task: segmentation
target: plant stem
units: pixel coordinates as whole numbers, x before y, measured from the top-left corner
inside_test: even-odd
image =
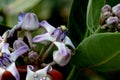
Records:
[[[41,62],[45,62],[44,61],[48,55],[51,49],[53,48],[54,44],[55,43],[51,43],[50,47],[49,47],[42,57],[41,60]]]
[[[49,63],[48,64],[44,63],[41,64],[41,67],[46,67],[48,65],[54,66],[56,63],[57,62],[53,61]]]
[[[31,32],[27,31],[26,32],[26,37],[27,35],[28,42],[32,50],[32,37]]]
[[[96,30],[95,33],[99,33],[101,29],[100,25]]]
[[[74,65],[69,75],[66,80],[73,80],[73,78],[75,75],[76,67]]]
[[[9,47],[9,50],[13,52],[15,50],[13,48]]]
[[[41,58],[41,56],[42,56],[44,51],[45,51],[46,46],[44,45],[43,45],[41,50],[39,54],[37,59]]]
[[[51,66],[55,65],[57,63],[55,61],[51,61],[53,62],[49,63]]]

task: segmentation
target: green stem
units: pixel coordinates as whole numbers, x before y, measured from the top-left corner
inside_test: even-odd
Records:
[[[41,60],[41,62],[45,62],[44,61],[47,57],[51,49],[53,48],[54,44],[55,43],[51,43],[50,47],[49,47],[42,57]]]
[[[31,49],[32,49],[32,37],[31,32],[27,31],[26,30],[26,34],[28,41],[29,44]]]
[[[66,80],[73,80],[73,78],[75,75],[76,67],[74,65],[69,75]]]
[[[41,67],[46,67],[48,65],[54,66],[56,63],[57,62],[53,61],[49,63],[48,64],[44,63],[41,64]]]
[[[40,57],[42,56],[44,51],[45,51],[46,47],[47,46],[43,45],[41,50],[38,56],[38,58],[42,58]]]
[[[85,38],[89,36],[89,29],[87,29],[85,33],[84,39]]]
[[[95,33],[99,33],[101,31],[101,27],[100,26],[96,29]]]

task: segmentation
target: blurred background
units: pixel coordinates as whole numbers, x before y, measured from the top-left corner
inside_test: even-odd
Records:
[[[11,27],[13,27],[16,23],[17,25],[17,17],[19,13],[24,12],[32,12],[36,14],[38,16],[39,20],[39,21],[44,20],[46,20],[51,24],[56,27],[60,26],[61,25],[66,25],[67,23],[68,18],[71,6],[72,0],[0,0],[0,24],[5,25]]]

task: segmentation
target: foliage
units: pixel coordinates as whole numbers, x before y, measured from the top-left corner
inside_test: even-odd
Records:
[[[63,24],[67,25],[68,30],[68,34],[76,48],[76,52],[72,57],[69,63],[69,64],[62,68],[57,67],[58,69],[62,71],[65,76],[65,80],[80,80],[78,79],[87,80],[94,80],[92,79],[99,80],[106,80],[110,79],[107,77],[111,77],[114,80],[116,76],[112,76],[108,74],[110,73],[116,74],[117,70],[118,74],[120,74],[120,63],[119,65],[120,59],[120,44],[119,46],[120,40],[120,35],[119,30],[113,30],[108,29],[108,26],[111,27],[111,25],[107,25],[107,29],[103,29],[107,22],[106,23],[106,18],[102,25],[101,24],[101,18],[102,12],[101,10],[106,3],[112,7],[113,7],[119,3],[120,3],[120,1],[118,0],[64,0],[57,0],[59,1],[53,0],[52,1],[46,0],[34,0],[32,3],[25,0],[9,0],[8,2],[5,0],[2,3],[0,0],[0,22],[1,24],[5,24],[10,27],[11,27],[15,24],[17,19],[16,17],[20,11],[31,12],[33,12],[37,14],[40,21],[45,19],[52,23],[56,26],[61,26],[59,25]],[[116,16],[113,12],[109,15],[113,17]],[[25,3],[27,5],[25,5],[21,3]],[[118,29],[118,26],[116,26],[117,28]],[[38,32],[34,33],[37,34],[37,33]],[[112,26],[114,25],[113,23]],[[114,71],[115,71],[115,72],[111,72]]]

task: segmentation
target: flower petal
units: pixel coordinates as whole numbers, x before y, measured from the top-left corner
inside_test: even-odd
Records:
[[[68,52],[66,56],[61,55],[59,52],[60,51],[54,51],[53,54],[53,58],[56,63],[61,66],[65,66],[69,61],[71,58],[71,53],[69,49],[67,47],[67,52]]]
[[[2,76],[5,71],[6,70],[0,67],[0,80],[1,80]]]
[[[3,43],[1,52],[5,52],[5,53],[10,55],[9,46],[9,44],[7,43]]]
[[[52,70],[52,67],[49,65],[44,68],[37,71],[35,72],[38,74],[45,76],[48,74],[46,73]]]
[[[30,69],[35,68],[31,65],[28,65],[27,67],[27,71],[26,80],[34,80],[34,76],[35,72],[34,72]]]
[[[53,68],[49,65],[44,68],[37,71],[36,72],[41,80],[42,77],[46,77],[48,79],[46,80],[50,80],[47,76],[47,72],[51,71],[52,69]]]
[[[11,72],[11,74],[17,79],[15,80],[20,80],[20,76],[18,71],[16,67],[14,61],[12,64],[8,66],[7,71]]]
[[[51,25],[45,20],[44,20],[40,22],[40,26],[44,27],[47,31],[49,33],[53,32],[55,29],[52,25]]]
[[[66,43],[64,44],[71,46],[75,51],[75,47],[72,42],[68,36],[66,36],[64,42]]]
[[[9,34],[9,30],[8,30],[5,32],[4,33],[2,36],[2,37],[4,40],[4,41],[8,38]]]
[[[9,36],[7,37],[13,37],[14,34],[16,30],[20,29],[21,27],[21,25],[15,25],[11,30],[7,30],[9,31]]]
[[[32,41],[35,42],[41,42],[42,43],[44,41],[54,41],[54,39],[49,33],[45,33],[45,34],[35,36]]]
[[[39,22],[37,17],[36,14],[32,13],[27,13],[24,17],[23,22],[21,28],[24,30],[30,31],[37,30],[39,27]]]
[[[23,23],[23,19],[26,13],[22,12],[24,13],[20,13],[18,16],[18,25],[21,25]]]
[[[67,54],[67,52],[65,44],[61,42],[54,42],[54,43],[57,47],[59,51],[59,52],[62,56],[66,56]]]
[[[26,46],[23,46],[19,48],[10,54],[11,55],[10,59],[11,57],[11,60],[16,61],[17,58],[28,51],[30,49]]]

